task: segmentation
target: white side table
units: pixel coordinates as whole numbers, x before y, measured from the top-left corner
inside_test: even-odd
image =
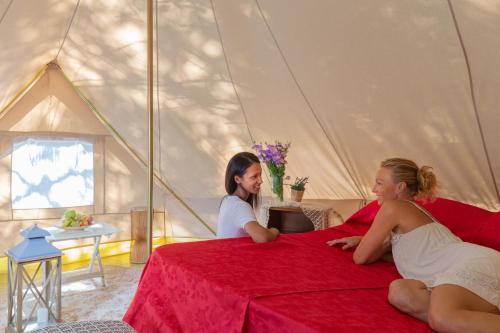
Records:
[[[121,232],[121,230],[109,224],[97,222],[82,230],[66,230],[55,227],[43,228],[51,234],[45,238],[52,243],[60,241],[83,239],[90,238],[94,238],[94,248],[88,268],[71,271],[63,274],[63,282],[66,283],[93,278],[100,277],[102,282],[102,286],[105,287],[105,282],[103,268],[99,248],[102,236],[109,236],[113,234]],[[97,258],[98,271],[94,271],[94,264]]]

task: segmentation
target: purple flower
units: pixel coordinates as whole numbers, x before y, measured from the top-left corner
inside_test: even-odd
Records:
[[[266,164],[271,174],[282,177],[284,175],[285,167],[287,163],[286,159],[290,143],[283,144],[277,140],[274,145],[272,144],[265,143],[265,150],[263,144],[254,144],[252,147],[257,153],[258,156],[261,161]]]

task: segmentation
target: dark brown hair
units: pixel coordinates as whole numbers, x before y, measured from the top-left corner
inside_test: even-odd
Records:
[[[237,189],[238,185],[235,180],[235,176],[243,177],[247,170],[252,164],[256,163],[260,163],[258,157],[252,153],[248,152],[240,152],[233,156],[228,163],[226,170],[225,177],[225,188],[228,195],[232,195]],[[254,194],[250,194],[247,201],[252,207],[256,208],[259,200],[258,195]]]

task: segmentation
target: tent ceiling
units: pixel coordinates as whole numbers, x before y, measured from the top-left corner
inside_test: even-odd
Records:
[[[308,198],[370,198],[374,172],[380,160],[395,156],[407,157],[435,167],[442,184],[441,195],[500,210],[498,191],[500,184],[500,152],[493,145],[500,140],[499,86],[500,48],[500,2],[496,0],[449,2],[402,0],[317,1],[253,0],[222,1],[218,0],[156,1],[156,65],[155,120],[156,168],[161,176],[207,220],[213,221],[218,207],[216,199],[223,195],[223,176],[227,159],[237,151],[250,149],[251,140],[272,142],[276,139],[292,142],[287,173],[293,176],[311,176]],[[147,151],[145,13],[145,1],[14,1],[0,0],[0,75],[0,105],[4,106],[42,66],[55,58],[70,79],[136,151],[145,156]]]

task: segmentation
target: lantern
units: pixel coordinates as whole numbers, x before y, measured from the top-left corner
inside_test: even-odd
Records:
[[[47,241],[45,237],[50,235],[48,231],[40,228],[35,224],[29,228],[22,230],[21,235],[25,238],[22,242],[11,248],[6,252],[8,259],[8,317],[6,333],[21,332],[53,323],[61,319],[61,260],[62,252]]]

